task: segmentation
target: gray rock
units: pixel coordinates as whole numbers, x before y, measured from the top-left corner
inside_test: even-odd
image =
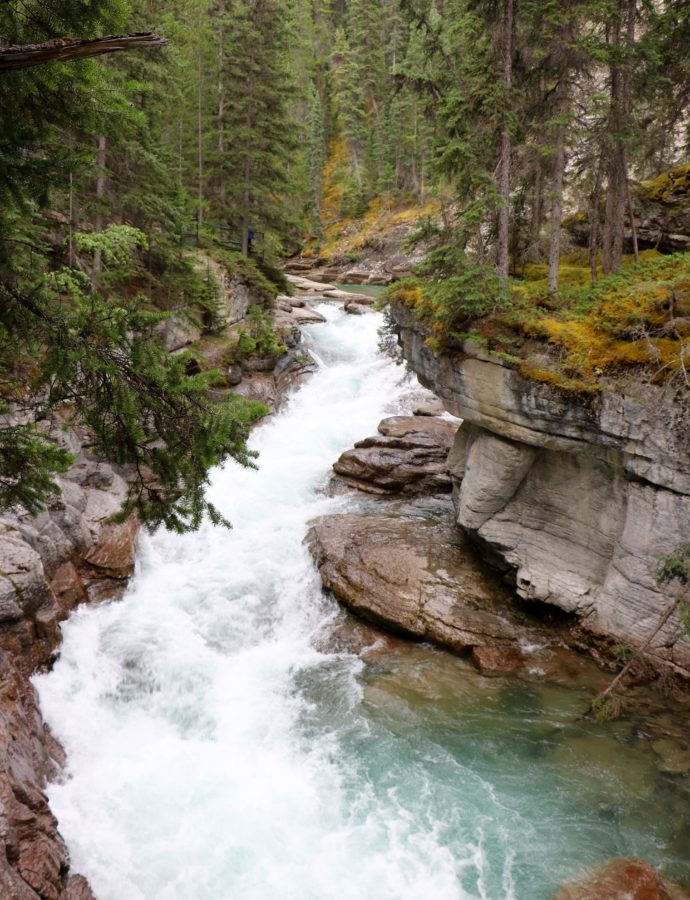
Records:
[[[365,492],[379,494],[403,493],[408,494],[449,492],[452,487],[446,461],[457,425],[445,419],[401,416],[384,419],[379,426],[379,434],[358,442],[353,449],[345,452],[333,466],[335,473],[349,485]]]
[[[423,384],[437,394],[451,413],[464,419],[447,462],[453,481],[458,524],[478,541],[490,561],[514,572],[519,595],[578,614],[587,628],[629,643],[643,643],[670,601],[669,590],[656,585],[658,561],[674,547],[690,541],[690,430],[681,406],[655,385],[635,384],[605,392],[595,400],[581,398],[526,379],[470,343],[460,352],[435,353],[426,343],[410,312],[395,306],[392,313],[400,329],[405,355]],[[680,620],[674,614],[655,642],[652,654],[690,674],[690,642],[683,637]]]
[[[493,662],[485,656],[484,664],[495,671],[513,669],[523,664],[518,638],[544,639],[544,633],[513,621],[510,592],[484,570],[468,542],[453,526],[452,511],[446,506],[427,510],[399,504],[385,504],[383,511],[326,516],[313,522],[306,539],[324,584],[351,610],[371,622],[420,639],[432,641],[455,652],[464,653],[476,648],[492,648]]]

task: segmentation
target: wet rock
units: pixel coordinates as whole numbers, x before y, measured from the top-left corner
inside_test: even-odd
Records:
[[[432,417],[437,417],[442,415],[445,411],[443,404],[440,400],[435,399],[416,406],[413,410],[413,416]]]
[[[42,789],[47,775],[53,771],[49,742],[45,741],[43,729],[33,688],[8,654],[0,653],[0,824],[0,896],[9,900],[37,900],[45,897],[58,900],[64,896],[63,875],[67,867],[68,854]]]
[[[652,748],[660,758],[660,770],[669,774],[680,775],[685,775],[690,773],[690,748],[681,746],[681,743],[669,737],[665,737],[652,742]]]
[[[57,570],[50,583],[50,587],[61,611],[61,617],[66,617],[75,606],[86,601],[88,597],[82,581],[76,568],[72,562],[68,561]]]
[[[368,306],[372,299],[366,295],[354,292],[353,292],[332,288],[324,291],[324,298],[342,300],[347,303],[351,302],[356,303],[361,303]]]
[[[289,312],[294,308],[304,308],[306,304],[306,300],[302,297],[297,297],[289,295],[279,295],[276,299],[276,303],[283,309]]]
[[[279,392],[272,374],[255,373],[248,377],[243,378],[242,382],[235,388],[235,393],[240,396],[252,401],[257,401],[273,409],[277,407],[279,399]]]
[[[135,519],[130,519],[124,523],[107,525],[101,531],[98,542],[94,548],[85,556],[85,560],[90,566],[111,578],[120,580],[129,578],[133,572],[134,568],[136,549],[136,542],[140,527],[140,523]]]
[[[312,324],[321,324],[327,321],[325,317],[312,308],[307,307],[303,309],[299,308],[293,308],[291,315],[294,322],[300,326]]]
[[[482,674],[493,674],[500,675],[520,670],[524,664],[525,660],[520,650],[514,647],[496,645],[490,646],[473,646],[471,657],[471,661]]]
[[[290,391],[294,389],[306,378],[317,370],[318,365],[308,350],[303,350],[298,348],[290,351],[281,357],[274,371],[274,379],[280,396],[286,397]]]
[[[373,311],[369,305],[366,305],[359,302],[348,302],[343,307],[345,312],[350,315],[356,315],[358,316],[365,315]]]
[[[383,420],[379,426],[379,434],[357,443],[354,449],[345,452],[333,467],[336,474],[351,486],[366,492],[380,494],[403,493],[407,494],[449,492],[451,485],[446,462],[457,424],[445,419],[425,417],[399,416]]]
[[[563,887],[554,895],[553,900],[682,900],[690,897],[690,890],[667,881],[660,876],[650,864],[639,860],[613,859],[597,869],[588,876]]]
[[[544,639],[543,632],[520,624],[512,619],[510,592],[485,571],[471,546],[454,527],[448,502],[414,504],[390,503],[380,512],[367,511],[322,517],[312,524],[307,537],[307,543],[319,569],[323,583],[344,605],[367,621],[418,639],[431,641],[458,653],[467,653],[478,647],[489,647],[504,653],[506,659],[519,652],[519,636]]]
[[[96,899],[88,883],[84,877],[80,875],[71,875],[68,880],[62,900],[96,900]]]

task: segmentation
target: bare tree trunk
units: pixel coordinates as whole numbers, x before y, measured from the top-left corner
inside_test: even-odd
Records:
[[[628,213],[630,221],[631,235],[632,244],[634,257],[636,262],[640,261],[637,227],[635,220],[634,203],[633,205],[632,194],[630,188],[629,180],[626,178],[626,186]]]
[[[603,177],[602,173],[603,167],[601,159],[597,163],[596,175],[589,215],[590,230],[588,248],[592,287],[597,283],[597,258],[599,241],[600,209],[602,182]]]
[[[512,68],[514,13],[514,0],[504,0],[503,11],[504,15],[503,34],[503,98],[504,108],[498,176],[498,193],[499,197],[497,251],[497,274],[506,281],[509,275],[510,257],[509,227],[510,223],[510,187],[512,146],[509,108],[512,83]]]
[[[224,43],[225,34],[224,23],[224,18],[226,10],[225,0],[219,0],[218,11],[220,22],[218,33],[218,146],[220,183],[219,188],[219,200],[223,222],[225,222],[227,213],[226,204],[225,159],[225,89],[224,76],[225,72]]]
[[[197,174],[198,182],[197,189],[198,211],[197,223],[199,231],[203,224],[203,213],[204,191],[203,185],[204,171],[202,116],[203,86],[203,69],[202,64],[201,41],[198,48],[197,61],[197,161],[198,172]]]
[[[639,648],[633,654],[629,660],[604,691],[599,694],[589,706],[587,713],[593,711],[598,704],[612,694],[615,689],[621,682],[632,666],[637,656],[641,656],[648,650],[654,639],[659,633],[677,608],[682,598],[679,590],[675,599],[666,608],[662,613],[653,631]]]
[[[105,199],[106,165],[107,140],[105,134],[100,134],[98,138],[96,193],[96,214],[94,220],[94,229],[97,233],[102,231],[104,222],[103,211]],[[97,285],[102,268],[101,249],[97,249],[94,256],[93,279],[94,287]]]
[[[559,285],[559,271],[561,230],[563,203],[563,189],[565,166],[565,151],[566,125],[561,120],[557,127],[556,150],[554,162],[553,196],[551,208],[550,239],[548,285],[550,294],[557,294]],[[560,116],[564,113],[561,102],[560,107]]]

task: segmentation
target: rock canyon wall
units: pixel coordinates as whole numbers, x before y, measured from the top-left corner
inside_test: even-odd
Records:
[[[517,591],[525,599],[549,604],[577,616],[588,629],[626,643],[642,643],[652,632],[670,599],[669,592],[655,583],[659,560],[680,544],[690,541],[690,427],[686,412],[665,387],[640,383],[584,397],[528,380],[474,344],[466,341],[458,351],[438,352],[430,348],[411,311],[397,307],[391,311],[407,360],[424,385],[437,393],[450,413],[464,419],[449,458],[457,523],[478,544],[490,562],[514,574]],[[690,644],[675,613],[654,641],[651,654],[690,675]]]

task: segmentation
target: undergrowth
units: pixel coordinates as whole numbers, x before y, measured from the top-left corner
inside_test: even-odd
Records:
[[[636,368],[647,370],[657,382],[674,376],[690,387],[690,254],[663,255],[647,250],[638,263],[627,258],[621,274],[603,277],[592,288],[587,262],[577,255],[565,258],[561,268],[561,286],[558,296],[549,295],[546,266],[527,266],[524,278],[511,280],[507,294],[502,296],[496,279],[477,268],[455,266],[456,275],[447,278],[417,277],[396,283],[386,292],[386,299],[412,309],[428,333],[427,343],[436,349],[451,349],[464,340],[474,340],[504,362],[519,368],[523,376],[567,390],[586,392],[599,390],[601,376]]]

